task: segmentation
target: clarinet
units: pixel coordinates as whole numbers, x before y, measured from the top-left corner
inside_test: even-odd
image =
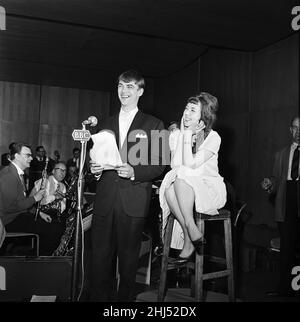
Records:
[[[42,178],[40,188],[39,190],[41,190],[45,188],[47,176],[47,170],[49,159],[50,158],[46,157],[45,166],[42,172]],[[41,199],[38,203],[35,215],[35,221],[36,221],[40,212],[41,208]]]

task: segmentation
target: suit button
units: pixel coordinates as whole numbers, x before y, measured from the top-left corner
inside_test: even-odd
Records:
[[[120,180],[116,179],[115,178],[114,182],[118,182]]]

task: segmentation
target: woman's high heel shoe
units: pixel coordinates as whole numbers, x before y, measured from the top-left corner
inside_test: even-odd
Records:
[[[195,249],[194,249],[190,255],[186,257],[183,257],[179,255],[179,256],[171,262],[175,265],[180,265],[192,260],[194,255]]]
[[[193,241],[193,240],[191,241],[193,245],[195,248],[195,249],[198,254],[201,254],[202,248],[203,245],[206,244],[206,241],[203,235],[202,237],[198,238],[198,239]]]

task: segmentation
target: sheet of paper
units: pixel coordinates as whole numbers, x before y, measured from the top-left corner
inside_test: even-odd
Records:
[[[113,132],[108,130],[103,130],[96,134],[91,136],[94,144],[90,152],[90,156],[92,160],[104,167],[104,170],[109,170],[113,169],[117,166],[121,166],[122,162],[118,148],[116,142],[115,136]]]

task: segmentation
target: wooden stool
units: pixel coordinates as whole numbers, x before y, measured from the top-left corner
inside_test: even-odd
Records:
[[[203,281],[227,276],[229,301],[235,301],[234,286],[234,274],[233,267],[232,244],[232,240],[230,211],[224,209],[220,209],[219,214],[213,216],[199,213],[195,213],[195,221],[200,231],[204,236],[205,221],[223,221],[224,223],[225,246],[226,258],[222,258],[213,256],[209,256],[209,260],[218,263],[226,264],[226,269],[221,271],[211,272],[203,274],[204,252],[204,246],[202,246],[202,251],[200,255],[196,253],[196,257],[195,262],[188,261],[179,267],[185,266],[194,270],[195,272],[195,281],[194,285],[195,291],[195,300],[198,302],[203,300]],[[169,258],[169,253],[175,217],[171,214],[169,217],[164,238],[164,244],[161,269],[160,280],[158,292],[158,301],[163,303],[166,290],[166,279],[168,270],[177,268],[179,266],[173,264],[171,258]]]

